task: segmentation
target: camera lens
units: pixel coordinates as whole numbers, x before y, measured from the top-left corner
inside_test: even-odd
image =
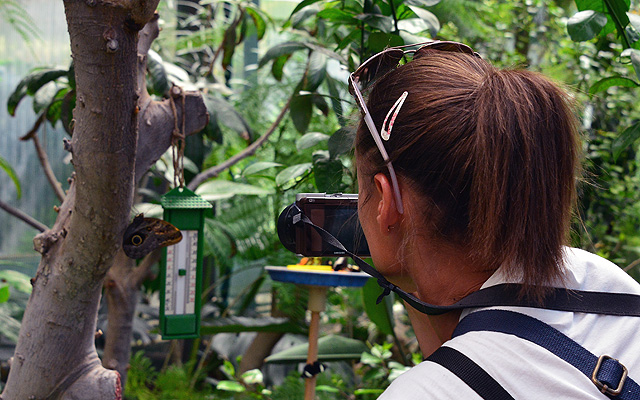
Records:
[[[296,207],[295,203],[285,208],[281,213],[278,219],[277,224],[277,230],[278,236],[281,242],[286,249],[294,253],[297,253],[296,248],[296,229],[293,223],[294,207]]]

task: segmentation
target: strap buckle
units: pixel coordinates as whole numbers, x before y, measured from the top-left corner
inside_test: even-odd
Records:
[[[603,394],[607,394],[612,396],[616,396],[622,393],[623,387],[628,374],[627,368],[617,360],[607,355],[601,355],[598,359],[597,363],[591,377],[592,381],[596,386]],[[597,379],[598,373],[603,363],[603,362],[608,359],[614,360],[621,367],[623,371],[617,388],[615,389],[610,388],[606,383],[604,383]]]

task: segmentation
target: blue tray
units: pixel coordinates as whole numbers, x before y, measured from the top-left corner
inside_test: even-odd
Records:
[[[328,286],[335,287],[339,286],[356,287],[362,287],[371,276],[362,272],[329,272],[307,271],[294,270],[279,266],[266,266],[265,268],[269,274],[272,280],[297,284],[319,286]]]

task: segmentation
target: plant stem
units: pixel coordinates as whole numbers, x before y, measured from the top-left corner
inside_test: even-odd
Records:
[[[394,26],[395,30],[394,33],[397,35],[399,35],[398,21],[396,13],[396,10],[394,5],[393,0],[389,0],[389,2],[391,9],[394,22]]]
[[[38,131],[45,118],[45,113],[42,113],[35,122],[32,128],[23,136],[19,139],[25,141],[30,139],[33,140],[37,155],[46,177],[58,199],[62,203],[66,196],[59,181],[57,180],[49,162],[47,155],[40,143],[37,134]]]
[[[47,226],[20,210],[15,208],[4,202],[0,201],[0,207],[8,213],[12,215],[38,230],[41,232],[43,232],[49,229]]]
[[[294,93],[288,100],[273,123],[267,131],[257,140],[242,151],[218,165],[212,167],[206,170],[201,172],[193,178],[191,182],[186,186],[191,190],[195,190],[200,184],[209,179],[217,176],[222,172],[234,165],[243,159],[248,157],[254,154],[260,146],[264,144],[276,129],[286,114],[289,109],[292,98],[298,93]]]

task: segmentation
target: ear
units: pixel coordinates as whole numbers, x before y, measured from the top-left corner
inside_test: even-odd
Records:
[[[395,204],[393,187],[390,181],[386,175],[382,173],[379,173],[374,176],[374,180],[379,200],[376,219],[379,227],[380,233],[385,236],[391,233],[391,228],[400,221],[401,215],[398,211]]]

